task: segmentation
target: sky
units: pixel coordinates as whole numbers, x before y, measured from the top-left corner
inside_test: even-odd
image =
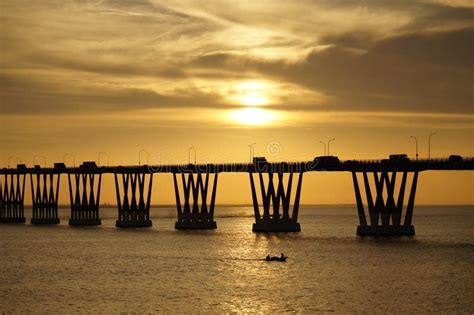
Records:
[[[383,158],[393,153],[406,153],[414,159],[416,151],[414,136],[418,139],[419,158],[427,158],[429,133],[438,132],[432,139],[431,157],[446,157],[451,154],[474,156],[473,56],[474,4],[469,0],[313,0],[288,1],[82,0],[47,0],[41,1],[5,0],[0,2],[0,125],[1,165],[23,163],[48,165],[63,161],[69,165],[100,158],[100,164],[138,164],[141,149],[141,159],[153,163],[188,163],[188,147],[195,146],[197,162],[235,162],[249,160],[249,144],[254,144],[255,154],[273,161],[309,160],[324,153],[324,142],[334,138],[330,145],[330,153],[344,159]],[[474,204],[474,175],[470,172],[430,172],[421,175],[418,202],[428,204]],[[305,174],[302,203],[354,203],[354,195],[350,174],[318,174]],[[245,203],[250,201],[248,176],[222,175],[217,201],[221,203]],[[173,203],[172,176],[159,175],[155,182],[153,203]],[[112,179],[105,180],[103,202],[114,202]]]

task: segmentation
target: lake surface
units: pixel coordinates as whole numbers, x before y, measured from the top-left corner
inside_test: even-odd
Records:
[[[73,228],[67,225],[68,209],[60,209],[61,224],[57,226],[0,225],[0,312],[73,313],[80,312],[113,313],[125,312],[152,313],[163,312],[167,313],[292,312],[306,313],[325,312],[377,313],[440,312],[474,313],[474,206],[418,206],[415,210],[414,223],[417,235],[413,237],[393,238],[356,238],[357,216],[355,206],[305,206],[300,213],[301,233],[263,235],[252,233],[253,216],[251,207],[220,207],[216,209],[218,229],[213,231],[178,231],[174,229],[175,208],[156,208],[152,210],[153,227],[145,229],[115,229],[116,209],[101,209],[102,226]],[[268,253],[275,255],[283,252],[290,257],[287,263],[261,261]],[[28,221],[31,216],[27,210]]]

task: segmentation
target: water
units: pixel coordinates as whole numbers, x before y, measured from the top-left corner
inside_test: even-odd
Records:
[[[401,313],[414,312],[474,312],[474,285],[472,267],[474,260],[474,210],[473,206],[425,207],[420,206],[415,209],[414,222],[417,234],[414,238],[359,238],[355,236],[357,221],[355,206],[313,206],[302,208],[300,219],[303,232],[294,234],[264,235],[251,233],[252,211],[249,207],[221,207],[217,209],[217,231],[174,231],[175,210],[171,208],[152,209],[154,227],[147,229],[120,230],[114,227],[116,209],[102,209],[103,226],[97,227],[72,228],[67,225],[68,210],[60,210],[61,220],[60,226],[0,225],[0,312],[34,312],[47,313],[98,312],[102,313],[137,312],[141,313],[164,312],[168,313],[291,312],[379,312]],[[260,260],[269,253],[278,254],[283,252],[290,257],[287,263],[267,262]]]

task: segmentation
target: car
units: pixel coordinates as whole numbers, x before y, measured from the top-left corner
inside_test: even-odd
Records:
[[[448,159],[450,163],[461,163],[463,162],[463,158],[461,156],[457,155],[450,155]]]
[[[54,168],[57,169],[64,169],[66,167],[65,164],[66,163],[54,163]]]
[[[267,161],[265,157],[254,157],[253,160],[253,164],[263,163],[267,163]]]

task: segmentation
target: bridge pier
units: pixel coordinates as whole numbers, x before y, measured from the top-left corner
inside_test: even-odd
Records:
[[[402,180],[400,186],[397,200],[395,203],[395,188],[397,172],[392,172],[391,178],[388,171],[382,172],[373,172],[374,180],[373,182],[376,194],[374,203],[374,196],[372,195],[371,184],[367,175],[367,172],[363,172],[363,178],[367,200],[368,213],[370,224],[367,223],[366,215],[359,186],[356,172],[352,172],[354,187],[360,224],[357,229],[357,235],[362,236],[390,236],[415,235],[415,230],[412,221],[418,176],[418,171],[413,172],[413,175],[408,202],[405,212],[405,216],[402,224],[405,191],[407,187],[408,172],[403,172]]]
[[[254,211],[255,221],[252,228],[253,232],[297,232],[301,231],[300,225],[298,221],[299,204],[300,200],[303,172],[299,172],[297,187],[292,213],[290,215],[290,204],[293,172],[289,172],[288,184],[285,192],[283,181],[283,173],[277,173],[278,184],[275,189],[273,178],[274,173],[269,172],[268,188],[266,190],[262,173],[258,173],[262,198],[263,210],[263,215],[260,212],[253,173],[249,173]],[[280,206],[282,211],[280,215]]]
[[[32,173],[30,176],[32,199],[32,215],[31,224],[40,225],[59,224],[60,220],[58,216],[58,198],[59,192],[60,174],[48,173]]]
[[[152,222],[150,219],[150,208],[153,173],[124,173],[120,174],[114,173],[117,199],[118,213],[118,218],[116,221],[116,227],[121,227],[125,228],[132,227],[152,227]],[[145,183],[148,174],[149,176],[147,193],[145,190]],[[119,174],[122,180],[119,182]],[[122,194],[124,198],[120,198]]]
[[[176,173],[173,173],[174,184],[178,217],[178,220],[175,224],[175,228],[184,230],[215,229],[218,227],[214,219],[214,211],[218,177],[218,173],[214,174],[213,188],[209,208],[207,204],[207,197],[209,189],[209,180],[210,174],[206,172],[205,181],[201,173],[197,173],[196,179],[194,178],[194,174],[192,173],[187,174],[187,181],[185,173],[181,173],[184,199],[184,203],[182,206],[180,199],[180,192]],[[192,198],[192,207],[190,201],[190,195]]]
[[[0,180],[0,223],[25,223],[24,210],[25,174],[21,174],[4,174],[3,184]]]
[[[83,174],[68,174],[69,192],[71,208],[71,216],[69,221],[69,225],[74,226],[88,226],[101,225],[101,221],[99,214],[100,195],[102,174],[87,173]],[[96,176],[98,177],[97,188],[95,186],[95,180]],[[71,175],[72,177],[75,180],[71,180]]]

